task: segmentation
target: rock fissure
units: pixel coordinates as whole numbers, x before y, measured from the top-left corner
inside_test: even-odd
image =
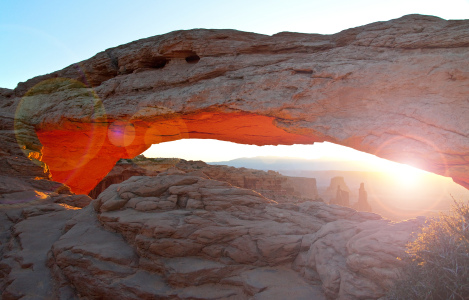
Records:
[[[464,135],[464,133],[455,131],[454,129],[444,128],[424,120],[420,119],[419,118],[414,116],[415,110],[411,115],[403,113],[394,113],[397,115],[414,120],[420,123],[422,123],[426,126],[433,127],[448,133],[451,133],[460,136],[464,138],[469,138],[469,131],[467,135]],[[390,113],[388,112],[382,112],[385,113]]]

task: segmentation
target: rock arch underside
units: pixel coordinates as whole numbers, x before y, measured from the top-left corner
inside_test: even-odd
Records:
[[[445,20],[430,16],[410,15],[395,20],[375,23],[328,35],[283,32],[270,36],[232,30],[213,30],[199,29],[173,32],[140,40],[103,51],[91,58],[55,72],[20,83],[14,90],[0,89],[0,170],[0,197],[31,191],[35,200],[45,196],[39,192],[70,193],[64,183],[76,194],[87,194],[112,168],[120,158],[133,158],[156,143],[186,138],[207,138],[255,145],[306,144],[326,141],[346,146],[398,162],[410,164],[434,173],[449,177],[469,189],[469,20]],[[403,246],[416,222],[390,225],[375,215],[364,213],[352,215],[348,209],[326,208],[317,203],[289,210],[289,214],[301,219],[321,207],[325,212],[316,216],[318,221],[312,225],[322,235],[310,234],[299,224],[295,237],[286,232],[279,240],[282,246],[256,241],[259,258],[250,263],[260,268],[253,272],[269,272],[266,268],[275,264],[295,261],[296,270],[307,280],[321,280],[327,297],[379,297],[389,280],[368,283],[386,273],[363,273],[359,277],[361,244],[351,240],[360,233],[384,225]],[[121,290],[135,280],[150,280],[149,273],[164,269],[170,273],[184,265],[181,260],[170,266],[165,262],[151,263],[154,255],[170,255],[162,250],[171,243],[166,233],[160,230],[159,239],[165,238],[168,244],[161,249],[146,236],[135,235],[134,225],[157,231],[149,219],[125,216],[120,208],[131,207],[141,211],[171,206],[171,196],[156,206],[140,205],[121,192],[137,184],[135,180],[107,190],[85,213],[75,215],[65,228],[71,229],[54,245],[49,263],[59,268],[81,293],[113,293],[105,288],[99,289],[93,280],[80,287],[77,269],[69,270],[66,265],[73,265],[74,255],[89,255],[108,264],[117,263],[124,273],[139,265],[144,269],[117,284]],[[347,255],[347,272],[331,267],[341,263],[322,253],[319,240],[339,230],[339,244],[336,255]],[[205,255],[227,255],[236,262],[245,263],[242,252],[235,244],[245,241],[249,247],[256,224],[248,232],[240,233],[244,239],[225,246],[230,255],[215,247]],[[192,175],[168,174],[178,186],[198,185],[216,194],[221,189],[207,179],[193,179]],[[94,249],[80,250],[93,239],[82,233],[88,230],[123,251],[119,254]],[[246,191],[245,196],[254,200],[247,206],[272,219],[263,225],[270,227],[278,212],[264,208],[266,200]],[[246,295],[261,293],[263,288],[240,282],[252,275],[246,274],[223,283],[244,286]],[[220,267],[214,263],[209,268],[214,276],[234,272],[232,267]],[[208,238],[200,236],[196,241],[176,242],[181,247],[196,248]],[[130,244],[135,243],[135,250],[128,245],[102,228],[121,233]],[[212,236],[229,236],[233,231],[213,227]],[[347,287],[358,277],[365,292]],[[54,212],[58,224],[66,223],[65,211]],[[235,192],[227,192],[235,205],[244,205]],[[226,216],[207,212],[207,220],[223,220]],[[17,238],[27,239],[28,235],[19,233],[27,227],[15,225]],[[146,187],[167,185],[166,181],[149,183],[139,178]],[[214,200],[214,206],[204,206],[207,211],[226,208]],[[289,258],[280,262],[271,257],[275,251]],[[198,270],[181,271],[188,281]],[[161,217],[166,229],[172,226],[169,217]],[[23,211],[23,216],[39,215],[37,210]],[[199,200],[183,204],[201,208]],[[7,295],[15,295],[15,287],[10,283]],[[172,282],[176,286],[184,285],[175,277]],[[178,290],[180,299],[188,290]],[[331,264],[322,266],[318,257]],[[86,228],[76,226],[81,222],[87,223]],[[190,256],[176,251],[171,255]],[[136,256],[148,260],[137,263]],[[376,238],[369,232],[370,244]],[[308,242],[316,243],[316,248],[307,246]],[[25,217],[33,228],[37,224]],[[196,258],[191,264],[202,266]],[[142,297],[152,291],[140,291]]]

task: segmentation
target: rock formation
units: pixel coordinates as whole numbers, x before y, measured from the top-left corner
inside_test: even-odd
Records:
[[[469,101],[469,65],[461,62],[469,61],[469,20],[448,21],[428,16],[413,15],[386,22],[379,22],[329,35],[282,33],[271,36],[227,30],[195,30],[174,32],[141,40],[104,51],[89,59],[61,70],[20,83],[15,90],[0,89],[0,255],[0,291],[3,299],[140,299],[144,298],[177,299],[269,299],[273,298],[334,299],[378,299],[398,275],[405,245],[424,220],[417,219],[396,223],[381,219],[378,215],[313,201],[294,204],[276,203],[256,192],[211,179],[197,171],[186,173],[173,169],[154,177],[132,177],[123,183],[112,185],[95,200],[71,192],[87,194],[112,168],[119,159],[136,157],[152,144],[184,138],[209,138],[256,145],[308,143],[329,141],[400,162],[409,162],[433,172],[451,177],[457,182],[469,188]]]
[[[0,89],[2,146],[6,142],[7,148],[0,153],[2,166],[12,174],[32,176],[31,169],[41,178],[51,175],[54,180],[69,185],[74,192],[87,194],[112,168],[119,158],[131,158],[141,153],[152,144],[184,138],[209,138],[256,145],[279,144],[306,144],[327,141],[347,146],[395,161],[409,163],[435,173],[451,177],[457,182],[469,188],[469,130],[468,113],[469,65],[460,62],[469,61],[469,20],[445,20],[430,16],[410,15],[401,18],[350,29],[331,35],[305,34],[283,32],[271,36],[228,30],[202,30],[178,31],[137,41],[103,51],[91,58],[50,74],[39,76],[20,84],[13,90]],[[32,164],[21,158],[16,148],[32,159],[46,163],[48,167]]]
[[[329,200],[329,204],[335,201],[339,198],[339,199],[342,199],[342,194],[344,194],[344,197],[348,198],[347,199],[347,203],[349,202],[349,198],[350,190],[345,182],[345,178],[341,176],[332,177],[330,183],[325,192],[325,198]],[[347,195],[345,197],[345,192]],[[340,200],[338,201],[341,202]],[[334,203],[337,204],[339,203]],[[341,205],[343,204],[338,204]]]
[[[357,203],[354,204],[353,208],[357,210],[358,211],[371,212],[372,210],[371,206],[368,202],[368,195],[365,189],[364,184],[365,183],[361,183],[360,186],[358,195],[358,199]]]
[[[341,206],[350,207],[349,196],[349,192],[342,190],[340,185],[337,186],[336,194],[335,198],[333,198],[330,202],[330,204],[340,205]]]
[[[96,199],[101,192],[111,185],[123,182],[133,176],[155,176],[160,173],[167,170],[168,168],[175,167],[176,164],[180,162],[180,159],[174,158],[147,158],[143,155],[139,155],[133,159],[120,159],[111,170],[88,194],[91,198]]]
[[[396,223],[381,219],[378,215],[360,212],[345,207],[331,206],[321,202],[305,202],[297,204],[278,204],[251,190],[234,187],[227,183],[200,177],[200,172],[185,173],[174,168],[153,177],[135,176],[122,183],[111,186],[86,208],[76,209],[69,205],[53,203],[57,197],[74,197],[52,195],[40,205],[0,210],[1,224],[4,228],[1,238],[2,254],[0,284],[3,299],[35,298],[48,299],[296,299],[374,299],[380,298],[399,273],[400,261],[395,258],[404,254],[404,246],[411,238],[411,234],[423,220],[412,220]]]
[[[277,172],[271,171],[266,172],[259,170],[232,167],[221,165],[210,165],[200,161],[187,161],[182,159],[170,158],[146,158],[142,154],[133,159],[123,159],[119,160],[111,171],[106,176],[88,195],[92,198],[96,198],[103,191],[112,184],[123,182],[133,176],[154,176],[170,168],[176,168],[185,172],[198,171],[206,175],[212,179],[227,182],[234,186],[254,190],[275,201],[282,202],[294,203],[314,200],[318,199],[318,195],[315,178],[310,178],[283,176]]]

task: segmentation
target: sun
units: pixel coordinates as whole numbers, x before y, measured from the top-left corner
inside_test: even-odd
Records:
[[[395,180],[400,186],[405,187],[411,187],[416,185],[421,178],[426,172],[417,168],[404,164],[390,162],[385,165],[385,170],[393,176]]]

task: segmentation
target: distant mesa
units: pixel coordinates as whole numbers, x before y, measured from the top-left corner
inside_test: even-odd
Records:
[[[329,201],[332,202],[332,199],[336,199],[339,194],[342,195],[338,192],[340,191],[345,193],[350,194],[350,190],[345,181],[344,177],[340,176],[332,177],[329,186],[326,191],[326,196]],[[348,199],[347,202],[348,204]]]
[[[257,157],[249,157],[239,158],[227,161],[213,162],[209,163],[213,165],[226,165],[236,167],[246,167],[261,170],[270,170],[268,169],[283,171],[293,170],[300,171],[326,171],[330,170],[353,171],[377,171],[377,168],[360,162],[341,159],[331,158],[312,159],[291,157],[259,156]]]
[[[340,206],[350,207],[349,196],[349,192],[345,191],[341,189],[340,185],[338,185],[335,199],[331,200],[330,203],[331,204],[342,205]]]
[[[363,183],[361,183],[358,192],[358,201],[352,205],[350,201],[350,190],[345,182],[344,177],[338,176],[332,178],[329,186],[326,191],[326,196],[330,199],[329,203],[332,204],[348,207],[352,207],[358,211],[368,212],[372,212],[371,206],[368,202],[368,195],[366,191]]]

